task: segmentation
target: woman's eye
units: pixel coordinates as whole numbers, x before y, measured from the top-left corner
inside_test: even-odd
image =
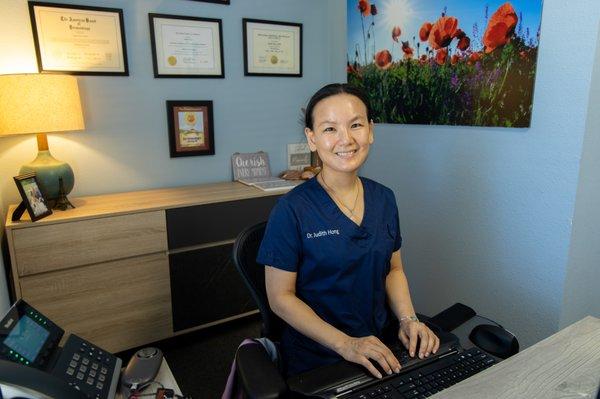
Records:
[[[324,132],[333,132],[334,130],[334,128],[332,127],[326,127],[324,130]]]
[[[363,126],[361,123],[355,123],[350,127],[355,128],[359,128]]]

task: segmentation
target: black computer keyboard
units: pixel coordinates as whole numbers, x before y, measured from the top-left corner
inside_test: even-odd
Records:
[[[403,399],[426,398],[467,378],[496,363],[495,359],[476,348],[471,349],[447,356],[432,363],[393,378],[391,378],[344,397],[348,399]],[[399,358],[401,365],[405,360]]]

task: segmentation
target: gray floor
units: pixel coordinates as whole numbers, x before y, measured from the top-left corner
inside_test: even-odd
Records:
[[[191,396],[195,399],[207,399],[220,398],[230,371],[231,365],[237,346],[246,338],[258,337],[260,333],[260,321],[258,316],[252,316],[243,319],[155,343],[151,346],[157,346],[162,350],[175,378],[183,393]],[[118,354],[126,364],[135,349]]]

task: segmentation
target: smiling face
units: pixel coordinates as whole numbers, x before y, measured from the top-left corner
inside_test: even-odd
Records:
[[[317,151],[323,163],[323,167],[337,172],[348,173],[356,173],[366,160],[370,146],[373,142],[373,125],[368,119],[366,106],[357,96],[343,93],[331,96],[319,101],[314,108],[312,114],[313,124],[312,128],[305,128],[306,137],[311,151]]]

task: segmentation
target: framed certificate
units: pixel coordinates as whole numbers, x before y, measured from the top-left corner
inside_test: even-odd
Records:
[[[302,24],[251,19],[243,18],[244,70],[246,76],[269,76],[302,77]]]
[[[123,28],[123,11],[119,9],[61,4],[29,1],[29,10],[39,71],[45,73],[65,73],[85,75],[116,75],[129,76],[128,68],[125,35]]]
[[[178,157],[202,155],[215,155],[214,136],[213,111],[213,105],[212,101],[167,101],[167,114],[169,131],[170,157]]]
[[[223,46],[222,39],[222,23],[220,19],[214,19],[149,13],[151,43],[155,78],[224,78]]]

